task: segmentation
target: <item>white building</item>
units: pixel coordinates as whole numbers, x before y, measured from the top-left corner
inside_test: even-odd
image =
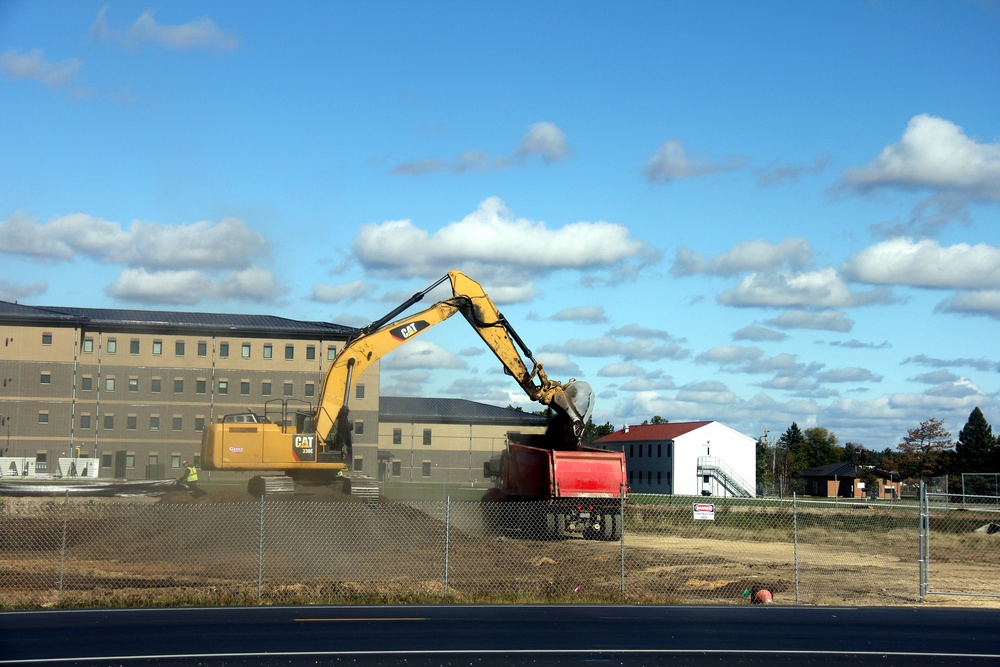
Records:
[[[756,440],[715,421],[699,421],[628,426],[594,442],[594,446],[625,453],[628,483],[632,493],[643,493],[729,497],[752,497],[756,495]]]

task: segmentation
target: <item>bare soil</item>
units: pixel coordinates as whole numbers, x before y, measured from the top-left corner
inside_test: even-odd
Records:
[[[840,535],[828,545],[820,539],[804,540],[797,550],[788,541],[673,536],[627,529],[623,542],[599,542],[572,535],[560,540],[484,534],[476,504],[457,504],[448,518],[441,503],[410,506],[396,503],[371,506],[355,499],[332,496],[305,503],[258,503],[242,492],[223,492],[197,499],[173,492],[157,500],[0,498],[0,607],[184,604],[224,604],[304,602],[509,601],[526,602],[571,601],[700,604],[747,604],[746,590],[766,586],[778,604],[853,605],[915,605],[919,597],[916,535],[884,535],[880,542],[896,545],[888,549],[868,538],[851,541]],[[995,564],[945,557],[932,567],[932,590],[996,591]],[[925,605],[1000,607],[1000,597],[928,595]]]

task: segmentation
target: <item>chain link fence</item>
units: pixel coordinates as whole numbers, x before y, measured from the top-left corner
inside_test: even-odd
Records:
[[[565,601],[699,604],[742,604],[757,587],[769,588],[778,604],[851,605],[905,605],[926,600],[978,600],[980,604],[1000,604],[1000,584],[994,574],[1000,564],[1000,526],[995,510],[956,507],[947,497],[928,503],[893,502],[861,503],[632,496],[624,507],[555,507],[542,503],[487,504],[449,501],[368,504],[351,499],[334,501],[211,502],[211,498],[182,503],[94,498],[0,498],[0,606],[10,608],[176,604],[277,604],[311,602],[552,602]]]

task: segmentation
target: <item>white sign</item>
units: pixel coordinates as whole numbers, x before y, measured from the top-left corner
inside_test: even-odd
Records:
[[[715,508],[714,504],[704,503],[694,503],[693,510],[693,516],[694,520],[710,520],[714,521],[715,517]]]

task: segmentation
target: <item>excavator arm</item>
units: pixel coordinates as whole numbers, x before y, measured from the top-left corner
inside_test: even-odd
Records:
[[[325,376],[314,421],[315,428],[320,437],[332,442],[345,437],[350,389],[356,378],[370,365],[421,333],[460,312],[532,400],[555,409],[561,431],[552,446],[559,449],[572,449],[579,445],[592,407],[593,393],[588,383],[572,380],[565,385],[548,378],[543,368],[478,283],[458,271],[451,272],[383,317],[361,329],[336,356]],[[397,320],[393,319],[415,304],[446,279],[451,281],[453,296],[438,302],[423,311]],[[525,356],[531,363],[530,370],[525,361]]]

